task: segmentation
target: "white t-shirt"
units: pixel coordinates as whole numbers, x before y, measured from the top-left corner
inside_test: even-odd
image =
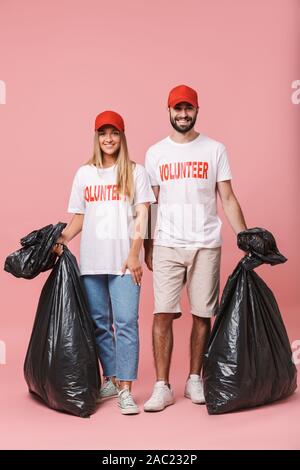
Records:
[[[157,245],[183,247],[189,249],[194,249],[203,247],[212,248],[221,246],[222,242],[221,235],[221,222],[217,214],[217,199],[216,182],[228,180],[232,178],[226,151],[224,145],[200,133],[193,141],[186,143],[177,143],[168,137],[150,147],[146,155],[145,166],[150,178],[151,186],[160,186],[157,220],[153,243]],[[151,206],[152,211],[155,206]]]
[[[131,205],[126,197],[118,195],[116,186],[117,178],[117,166],[99,170],[93,165],[85,165],[80,167],[74,177],[68,208],[68,212],[84,214],[84,220],[81,234],[80,255],[80,274],[121,274],[121,268],[128,256],[134,231],[134,206],[140,203],[155,202],[155,197],[152,190],[146,170],[142,165],[137,163],[133,171],[135,188],[133,201]],[[125,272],[129,275],[129,269]]]

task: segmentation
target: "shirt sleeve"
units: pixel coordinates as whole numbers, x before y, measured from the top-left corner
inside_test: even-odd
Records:
[[[149,149],[146,154],[145,159],[145,167],[150,179],[151,186],[159,186],[159,182],[157,180],[155,169],[153,154],[152,154],[150,149]]]
[[[156,202],[156,199],[152,189],[148,175],[145,169],[142,165],[138,165],[136,169],[135,187],[133,205],[144,203],[152,203]]]
[[[72,186],[67,212],[72,213],[78,213],[83,214],[85,213],[85,209],[84,190],[83,185],[80,180],[80,168],[75,175]]]
[[[217,161],[217,182],[223,181],[230,180],[232,179],[232,175],[228,159],[226,148],[222,146],[219,153]]]

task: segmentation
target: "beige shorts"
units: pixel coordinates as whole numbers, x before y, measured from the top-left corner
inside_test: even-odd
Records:
[[[221,247],[213,248],[201,248],[193,250],[189,250],[182,248],[154,245],[153,260],[154,308],[154,314],[163,313],[177,313],[177,319],[181,314],[180,299],[183,286],[186,284],[189,301],[192,314],[201,317],[212,317],[216,312],[218,306],[220,277],[220,269]]]

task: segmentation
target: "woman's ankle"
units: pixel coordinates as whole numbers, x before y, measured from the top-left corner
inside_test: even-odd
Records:
[[[104,376],[104,380],[106,381],[110,381],[109,380],[116,386],[117,386],[116,376]]]
[[[130,381],[119,381],[119,390],[124,390],[122,389],[128,388],[130,392],[132,387],[132,382]]]

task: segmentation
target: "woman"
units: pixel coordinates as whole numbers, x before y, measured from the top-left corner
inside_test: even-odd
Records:
[[[105,380],[100,392],[100,399],[118,396],[118,403],[122,414],[135,414],[140,412],[132,396],[131,391],[132,382],[137,378],[139,348],[138,325],[138,312],[142,271],[140,253],[147,223],[148,206],[155,199],[144,167],[131,161],[129,157],[124,130],[124,121],[120,115],[112,111],[106,111],[96,116],[94,147],[93,157],[84,165],[79,168],[74,179],[68,208],[68,212],[75,214],[63,232],[54,249],[61,256],[63,247],[82,230],[80,250],[80,269],[88,300],[89,310],[96,328],[96,342]]]

